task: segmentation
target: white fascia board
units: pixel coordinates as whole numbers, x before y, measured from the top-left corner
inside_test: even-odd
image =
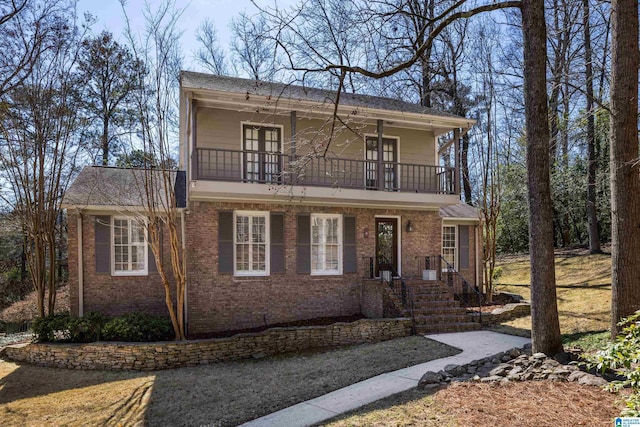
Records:
[[[433,210],[456,203],[460,198],[456,195],[402,192],[380,192],[357,189],[343,189],[328,187],[305,187],[301,186],[287,187],[272,187],[264,184],[210,181],[198,180],[191,183],[191,201],[260,202],[284,204],[296,204],[351,207],[386,208],[392,207],[421,210]]]
[[[200,100],[213,107],[232,109],[259,111],[269,114],[288,114],[292,110],[310,111],[321,116],[329,116],[334,113],[334,104],[329,101],[322,103],[318,102],[284,98],[280,99],[257,95],[251,95],[248,100],[246,94],[230,92],[201,90],[191,90],[195,98]],[[337,112],[342,115],[351,115],[355,118],[366,118],[370,120],[381,119],[394,122],[393,126],[402,127],[406,126],[423,128],[428,127],[432,129],[440,135],[456,128],[469,129],[475,124],[476,120],[460,117],[441,116],[364,107],[358,107],[340,104]]]

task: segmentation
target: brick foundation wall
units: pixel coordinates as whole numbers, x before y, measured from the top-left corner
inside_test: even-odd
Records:
[[[385,304],[379,291],[365,293],[362,278],[369,276],[369,258],[375,255],[375,216],[399,217],[398,226],[402,256],[401,271],[404,277],[421,277],[422,270],[417,257],[441,254],[441,233],[442,221],[437,210],[425,211],[402,209],[376,209],[318,206],[309,206],[298,204],[199,202],[191,202],[186,217],[188,334],[194,334],[244,329],[321,317],[347,316],[362,313],[369,317],[383,317]],[[231,274],[218,274],[218,212],[234,210],[283,212],[284,216],[284,235],[285,273],[264,277],[235,277]],[[158,274],[124,277],[95,273],[94,226],[95,216],[83,213],[83,232],[84,312],[97,311],[110,315],[119,315],[127,312],[138,311],[167,316],[164,290]],[[296,272],[297,217],[298,213],[337,213],[356,217],[356,230],[357,272],[334,276],[313,276]],[[78,314],[77,213],[69,211],[69,277],[72,314]],[[170,272],[168,245],[168,239],[164,239],[166,269]],[[406,232],[406,224],[411,219],[414,232]],[[473,234],[470,240],[470,250],[475,249]],[[475,275],[465,276],[471,283]]]
[[[61,344],[35,343],[21,346],[10,346],[4,349],[3,355],[11,360],[43,366],[73,369],[124,370],[135,370],[148,371],[198,365],[249,358],[254,355],[269,355],[297,350],[344,345],[376,342],[410,335],[411,325],[410,319],[364,319],[351,323],[337,323],[333,325],[297,328],[274,328],[260,333],[242,334],[227,338],[179,342],[145,343],[137,344],[121,343]]]
[[[437,211],[418,211],[391,209],[372,209],[250,203],[192,202],[187,220],[188,262],[188,317],[189,333],[198,333],[239,329],[320,317],[346,316],[361,313],[363,308],[369,310],[369,301],[363,301],[362,280],[369,272],[369,258],[375,255],[375,216],[400,216],[399,230],[401,235],[403,275],[416,275],[418,268],[417,254],[440,253],[441,219]],[[235,277],[230,274],[218,274],[218,247],[217,236],[219,212],[232,210],[284,212],[285,238],[285,273],[262,277]],[[298,213],[337,213],[356,217],[357,272],[338,276],[314,276],[297,273],[296,256],[297,217]],[[408,234],[404,229],[408,219],[414,223],[414,232]],[[380,309],[371,310],[369,315],[378,317],[381,313]],[[369,234],[365,238],[365,228]]]
[[[96,273],[95,266],[95,215],[82,214],[83,231],[83,279],[84,313],[95,311],[112,316],[116,316],[137,311],[169,317],[165,301],[165,292],[159,274],[151,271],[147,276],[112,276],[108,274]],[[69,261],[70,309],[72,315],[78,315],[78,297],[79,293],[77,251],[77,213],[69,211],[68,217]],[[163,260],[166,273],[171,271],[168,239],[164,238],[163,243],[164,248]]]
[[[361,313],[368,318],[380,318],[384,317],[385,295],[385,286],[382,282],[375,280],[362,280],[361,297]]]

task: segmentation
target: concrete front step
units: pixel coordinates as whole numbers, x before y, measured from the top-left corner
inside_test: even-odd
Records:
[[[465,312],[460,314],[443,314],[421,315],[416,315],[415,318],[416,324],[444,324],[451,323],[468,322],[472,320]]]
[[[460,302],[452,299],[443,299],[441,300],[414,300],[414,308],[456,308],[460,307]]]
[[[466,315],[466,309],[462,307],[440,307],[426,306],[422,307],[414,306],[414,313],[416,316],[423,315],[427,316],[448,315]]]
[[[421,334],[446,333],[457,332],[476,331],[481,329],[481,325],[479,323],[471,322],[455,322],[457,323],[435,324],[416,324],[416,333]]]
[[[447,301],[454,302],[454,296],[449,293],[429,293],[425,294],[413,294],[414,302],[430,302]]]

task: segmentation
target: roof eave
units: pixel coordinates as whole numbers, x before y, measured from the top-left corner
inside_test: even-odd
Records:
[[[292,110],[306,110],[322,116],[331,116],[334,112],[334,105],[328,100],[324,102],[281,97],[273,100],[271,96],[214,90],[188,87],[182,87],[181,90],[186,93],[191,93],[195,100],[202,100],[209,104],[220,108],[233,109],[239,109],[254,108],[264,110],[265,113],[280,114],[286,114]],[[470,129],[476,122],[475,120],[456,116],[444,116],[428,114],[340,104],[338,108],[338,113],[344,115],[354,115],[354,117],[363,117],[370,120],[375,119],[381,119],[401,123],[407,125],[422,126],[426,124],[435,129],[439,129],[443,132],[449,129],[457,128]]]

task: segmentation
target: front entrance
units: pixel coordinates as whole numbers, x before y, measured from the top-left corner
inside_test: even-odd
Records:
[[[399,274],[398,265],[398,218],[375,218],[376,232],[376,253],[375,274],[378,278],[380,275],[380,271],[385,271],[392,270]]]

